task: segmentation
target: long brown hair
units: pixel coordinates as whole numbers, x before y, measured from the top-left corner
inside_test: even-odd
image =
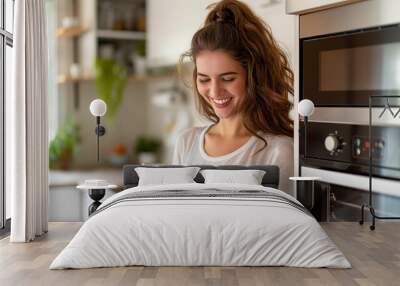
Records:
[[[247,5],[236,0],[223,0],[208,7],[210,11],[202,28],[195,33],[192,39],[190,50],[181,56],[180,63],[183,64],[184,59],[188,57],[195,63],[196,57],[202,50],[222,50],[228,53],[243,66],[247,74],[247,95],[240,108],[244,126],[250,133],[265,141],[262,137],[256,133],[260,132],[278,135],[285,135],[293,137],[293,122],[289,117],[289,112],[293,104],[288,100],[289,94],[293,94],[293,81],[294,77],[286,55],[274,39],[269,27],[261,19],[255,15]],[[195,64],[193,75],[194,91],[197,95],[197,106],[200,113],[215,123],[220,121],[212,107],[198,92],[196,81],[197,77],[197,69]]]

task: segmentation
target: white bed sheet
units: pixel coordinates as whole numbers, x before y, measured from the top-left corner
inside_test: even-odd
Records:
[[[257,199],[215,198],[186,198],[184,199],[154,199],[122,202],[103,210],[86,221],[72,240],[50,265],[50,269],[106,267],[136,265],[157,266],[279,266],[348,268],[352,266],[323,230],[314,218],[289,205]],[[202,190],[206,188],[214,188],[230,190],[263,190],[284,196],[294,201],[292,197],[278,190],[261,186],[230,184],[192,184],[135,187],[121,192],[106,200],[100,208],[131,192],[139,192],[159,190]]]

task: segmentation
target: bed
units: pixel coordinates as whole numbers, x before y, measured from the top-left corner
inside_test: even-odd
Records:
[[[155,266],[276,266],[350,268],[350,264],[312,216],[297,200],[277,189],[279,182],[279,169],[275,166],[220,166],[198,166],[203,170],[212,169],[265,170],[260,185],[229,183],[204,183],[204,179],[199,172],[192,183],[176,184],[161,184],[138,186],[139,179],[135,165],[126,165],[123,170],[123,178],[125,190],[104,201],[97,211],[85,222],[72,240],[52,262],[50,269],[113,267],[134,265]],[[168,166],[178,168],[182,166]]]

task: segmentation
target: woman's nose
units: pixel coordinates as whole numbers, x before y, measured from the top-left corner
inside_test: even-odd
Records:
[[[218,98],[221,94],[221,87],[218,83],[215,82],[211,83],[211,84],[209,92],[209,96],[213,97],[214,98]]]

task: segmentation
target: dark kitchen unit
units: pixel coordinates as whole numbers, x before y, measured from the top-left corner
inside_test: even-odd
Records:
[[[318,215],[323,220],[342,220],[359,221],[361,205],[368,202],[369,151],[372,151],[372,176],[373,204],[377,213],[381,215],[400,216],[400,152],[398,147],[400,140],[400,99],[395,98],[378,100],[372,107],[371,141],[369,138],[369,97],[400,96],[400,14],[393,11],[400,11],[400,1],[388,1],[363,1],[348,5],[306,14],[300,16],[299,63],[299,100],[310,99],[315,105],[315,113],[308,119],[307,134],[304,133],[304,122],[300,120],[299,141],[299,171],[302,176],[317,176],[322,178],[319,192],[324,196]]]

